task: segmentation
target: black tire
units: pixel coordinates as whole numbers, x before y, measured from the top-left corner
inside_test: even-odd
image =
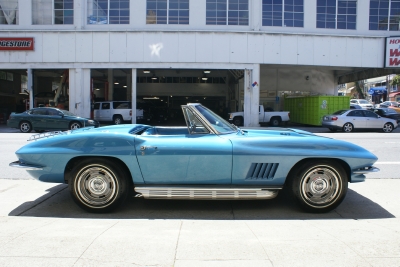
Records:
[[[233,124],[237,126],[242,126],[243,124],[243,118],[241,117],[234,117],[233,120]]]
[[[71,177],[68,182],[71,195],[78,206],[87,211],[95,213],[103,213],[112,211],[120,205],[126,198],[128,194],[129,185],[128,176],[125,174],[123,166],[107,159],[98,158],[94,159],[85,159],[74,166],[71,173]]]
[[[392,132],[394,128],[393,124],[389,123],[385,123],[382,130],[384,131],[382,132],[388,133]]]
[[[69,128],[70,130],[74,130],[78,129],[82,127],[81,123],[74,121],[70,123]]]
[[[328,129],[332,132],[336,132],[337,130],[335,128],[329,127]]]
[[[30,133],[32,130],[32,126],[30,122],[26,121],[22,121],[19,126],[20,131],[23,133]]]
[[[272,117],[270,120],[270,126],[277,127],[280,125],[281,121],[282,120],[278,117]]]
[[[118,115],[115,115],[113,118],[113,123],[116,125],[122,124],[123,123],[123,119],[122,116]]]
[[[342,166],[336,162],[325,160],[310,160],[304,164],[300,164],[291,171],[288,178],[288,185],[292,195],[303,209],[310,212],[319,213],[328,212],[336,208],[343,200],[347,192],[348,184],[348,175]]]
[[[343,130],[343,132],[352,132],[354,129],[354,127],[351,123],[347,122],[349,123],[345,123],[342,128]]]

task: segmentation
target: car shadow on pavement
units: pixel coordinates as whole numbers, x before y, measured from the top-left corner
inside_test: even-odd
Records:
[[[326,213],[318,214],[305,212],[297,206],[295,202],[284,191],[279,194],[277,198],[269,200],[239,200],[231,201],[175,200],[150,200],[139,198],[134,198],[133,193],[121,207],[112,213],[100,214],[89,213],[79,208],[74,202],[66,185],[58,185],[49,189],[48,193],[33,201],[23,203],[10,212],[9,216],[49,217],[64,218],[84,218],[107,219],[179,219],[202,220],[261,220],[294,219],[308,220],[317,219],[373,219],[392,218],[396,217],[376,203],[352,190],[349,189],[346,197],[340,206],[333,211]]]

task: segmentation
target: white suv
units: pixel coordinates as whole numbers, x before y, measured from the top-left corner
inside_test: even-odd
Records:
[[[355,104],[360,106],[364,109],[373,109],[373,105],[368,101],[364,99],[351,99],[350,102],[350,104]]]
[[[132,106],[130,101],[106,101],[102,102],[96,102],[94,105],[94,119],[99,121],[106,122],[112,122],[115,124],[120,124],[126,122],[131,122],[132,118]],[[143,110],[138,110],[137,108],[136,112],[136,116],[137,120],[143,119]]]

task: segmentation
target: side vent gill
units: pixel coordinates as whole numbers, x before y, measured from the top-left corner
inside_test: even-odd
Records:
[[[246,179],[273,179],[275,175],[277,169],[279,165],[279,163],[252,163],[252,164],[246,177]]]

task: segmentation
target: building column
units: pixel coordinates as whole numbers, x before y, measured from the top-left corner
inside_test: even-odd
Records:
[[[27,69],[27,89],[29,93],[29,109],[32,109],[34,106],[34,100],[33,83],[33,73],[31,68]]]
[[[137,69],[132,69],[131,72],[131,79],[130,84],[131,90],[132,116],[132,123],[135,124],[136,124],[136,118],[137,100]]]
[[[114,80],[113,69],[108,69],[108,85],[109,83],[108,93],[105,97],[107,101],[111,101],[113,100],[114,86]]]
[[[81,117],[90,118],[91,104],[91,78],[90,73],[91,75],[90,69],[76,68],[78,69],[69,69],[69,111]]]
[[[260,65],[255,63],[253,69],[246,69],[244,77],[244,127],[255,127],[259,126],[259,98],[260,92],[259,94],[260,82]]]

